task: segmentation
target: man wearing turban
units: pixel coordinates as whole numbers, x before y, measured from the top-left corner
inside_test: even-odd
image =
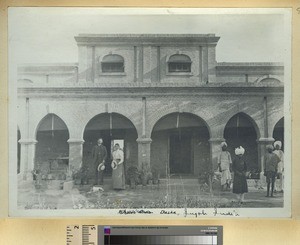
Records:
[[[232,178],[231,177],[230,169],[232,162],[230,153],[227,150],[227,146],[226,142],[222,142],[220,146],[221,146],[222,150],[218,158],[218,163],[219,169],[221,173],[221,182],[222,190],[229,190]]]
[[[232,169],[234,174],[233,189],[233,194],[234,192],[237,196],[238,201],[242,204],[244,201],[244,194],[248,192],[248,189],[246,177],[247,166],[243,156],[245,152],[245,149],[241,146],[235,149],[235,154],[236,156],[234,160],[232,165]]]
[[[273,148],[274,149],[272,145],[268,145],[266,146],[267,152],[264,158],[264,175],[266,176],[267,186],[267,193],[266,197],[273,197],[274,187],[275,179],[277,174],[278,168],[278,164],[280,161],[279,157],[273,152]],[[271,186],[271,194],[270,191],[270,184]]]
[[[278,178],[279,179],[275,180],[275,190],[278,192],[283,192],[284,173],[284,154],[282,150],[281,149],[282,145],[281,141],[276,141],[274,142],[274,146],[275,150],[273,152],[277,155],[280,160],[280,161],[278,164],[278,170],[277,175],[278,173]]]

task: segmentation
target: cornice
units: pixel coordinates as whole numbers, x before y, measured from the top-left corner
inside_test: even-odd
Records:
[[[90,46],[105,45],[129,45],[133,46],[138,45],[154,45],[158,46],[163,45],[187,45],[216,45],[220,38],[212,34],[159,34],[103,34],[99,35],[85,34],[80,34],[74,37],[78,45]]]
[[[194,86],[179,86],[175,87],[165,86],[137,86],[109,87],[67,87],[36,87],[18,88],[18,96],[21,97],[56,98],[83,98],[87,99],[94,98],[121,98],[160,97],[186,96],[188,97],[211,96],[218,96],[222,95],[229,96],[235,95],[236,96],[266,96],[264,95],[273,96],[283,96],[284,92],[284,88],[282,85],[264,86],[261,84],[255,86],[244,83],[239,86],[232,84],[225,84],[221,87],[220,84],[214,84]]]

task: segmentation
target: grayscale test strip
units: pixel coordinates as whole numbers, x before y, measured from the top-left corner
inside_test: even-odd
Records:
[[[78,225],[67,226],[67,245],[135,245],[223,245],[223,226],[114,226]]]
[[[98,233],[97,235],[98,230],[96,225],[68,225],[66,231],[67,231],[66,238],[66,244],[69,245],[97,245],[98,243]]]

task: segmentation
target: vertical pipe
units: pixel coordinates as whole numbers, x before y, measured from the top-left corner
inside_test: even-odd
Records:
[[[202,75],[202,62],[203,64],[202,59],[203,61],[202,57],[203,55],[202,52],[203,54],[202,46],[199,46],[199,81],[200,83],[203,82]]]
[[[110,132],[110,137],[112,137],[112,113],[108,114],[110,115],[109,120],[110,118],[110,123],[109,126],[110,124],[109,128]]]
[[[161,80],[160,75],[161,70],[160,63],[160,46],[157,46],[157,82],[160,83],[160,78]]]
[[[143,104],[142,111],[142,136],[145,137],[146,137],[146,97],[143,97],[142,100]]]
[[[134,82],[137,82],[137,46],[134,46]]]
[[[140,48],[140,74],[139,72],[140,76],[140,82],[143,82],[144,74],[144,48],[142,45]]]
[[[268,138],[268,113],[267,102],[267,98],[265,95],[264,100],[263,106],[264,110],[264,137],[267,138]]]
[[[92,46],[92,60],[91,75],[91,79],[94,84],[95,76],[95,46]]]
[[[29,139],[29,127],[30,129],[29,125],[30,123],[29,106],[29,99],[27,96],[26,101],[26,114],[27,118],[26,120],[27,122],[26,139]],[[28,144],[25,144],[25,159],[24,174],[23,179],[26,180],[27,173],[28,169],[29,156],[28,152],[29,152],[28,148]]]

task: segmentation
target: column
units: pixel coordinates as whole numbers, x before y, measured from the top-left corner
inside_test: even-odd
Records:
[[[34,139],[20,139],[19,142],[21,145],[21,150],[20,169],[20,174],[23,176],[23,180],[32,180],[32,171],[34,168],[35,149],[36,147],[37,141]]]
[[[146,138],[146,137],[144,138],[139,138],[136,140],[138,144],[138,168],[140,169],[142,168],[142,164],[145,164],[149,166],[150,169],[150,161],[151,145],[152,139],[150,138]]]
[[[214,171],[216,171],[218,167],[218,163],[217,160],[219,155],[221,151],[221,149],[220,144],[226,140],[223,138],[212,138],[209,140],[210,144],[211,159],[212,169]]]
[[[69,146],[69,165],[70,169],[72,169],[76,170],[80,169],[82,165],[83,147],[84,140],[80,139],[70,139],[68,140]]]

